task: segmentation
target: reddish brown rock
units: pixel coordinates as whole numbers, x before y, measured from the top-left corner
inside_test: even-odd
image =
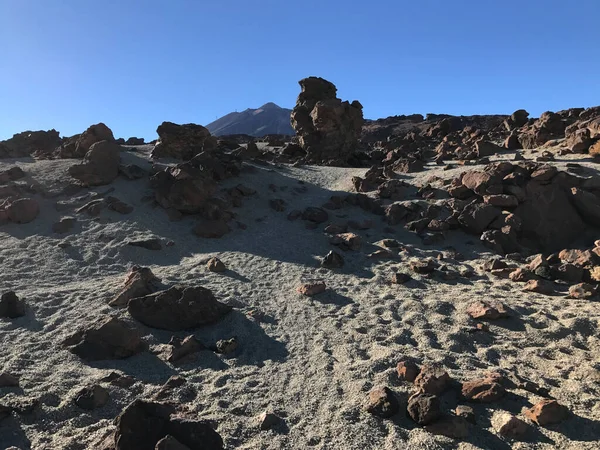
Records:
[[[367,412],[379,417],[388,418],[396,414],[399,409],[399,404],[393,392],[387,387],[374,387],[369,393],[368,402],[366,408]]]
[[[398,363],[396,368],[399,379],[410,382],[414,381],[418,375],[420,371],[418,366],[414,362],[410,361],[402,361]]]
[[[352,250],[356,251],[359,250],[362,244],[362,241],[360,237],[354,233],[344,233],[335,235],[331,238],[330,243],[339,247],[346,250]]]
[[[174,336],[169,343],[169,349],[166,355],[166,360],[172,363],[176,363],[190,355],[206,348],[194,335],[189,335],[182,340],[179,338]]]
[[[313,296],[323,292],[326,290],[326,284],[323,282],[313,282],[309,283],[305,283],[297,288],[297,292],[303,295],[308,296]]]
[[[560,251],[558,256],[561,261],[564,262],[573,264],[577,266],[584,267],[592,266],[598,258],[596,256],[592,251],[588,250],[568,249]]]
[[[81,389],[76,395],[74,402],[80,408],[87,410],[92,410],[103,406],[109,401],[109,394],[106,389],[99,385],[93,385]]]
[[[518,268],[514,270],[509,274],[509,279],[515,282],[525,282],[530,280],[534,278],[534,275],[528,270],[522,268]]]
[[[569,415],[569,410],[564,406],[560,404],[555,400],[548,399],[544,399],[525,411],[525,416],[537,424],[542,426],[559,423],[566,419]]]
[[[513,439],[517,439],[523,436],[528,431],[529,427],[524,421],[507,412],[498,411],[492,416],[491,423],[496,432],[502,436]]]
[[[581,283],[574,285],[569,288],[569,298],[578,299],[588,299],[594,297],[597,293],[597,288],[589,283]]]
[[[441,367],[429,365],[424,365],[414,382],[420,393],[421,392],[436,395],[438,395],[445,391],[450,380],[448,373]]]
[[[517,198],[513,195],[501,194],[497,194],[495,195],[486,195],[482,198],[484,198],[484,203],[503,208],[509,208],[518,206],[519,202]]]
[[[544,280],[530,280],[524,286],[523,290],[537,293],[545,295],[551,295],[555,293],[554,288],[552,283]]]
[[[413,279],[410,275],[401,272],[397,272],[391,275],[391,283],[396,284],[404,284]]]
[[[410,267],[415,273],[422,274],[427,274],[431,273],[435,270],[437,266],[436,262],[431,259],[427,259],[423,260],[416,260],[410,262]]]
[[[492,378],[482,378],[469,381],[463,383],[462,388],[462,394],[464,398],[470,401],[486,403],[494,402],[502,398],[506,393],[505,388],[499,383]]]
[[[505,306],[501,302],[496,302],[492,303],[483,301],[476,301],[469,306],[466,311],[469,316],[474,319],[489,320],[497,320],[497,319],[509,317],[509,313]]]

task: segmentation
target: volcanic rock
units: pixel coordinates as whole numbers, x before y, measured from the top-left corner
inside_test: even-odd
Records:
[[[201,125],[191,124],[186,124],[180,125],[169,122],[164,122],[156,128],[159,139],[152,151],[152,158],[172,157],[184,160],[188,160],[202,152],[211,152],[217,148],[217,138],[211,136],[210,131]]]
[[[559,423],[566,419],[569,415],[569,410],[564,406],[560,404],[555,400],[548,399],[544,399],[529,409],[524,412],[525,416],[537,424],[542,426]]]
[[[125,306],[133,298],[142,297],[156,292],[159,288],[160,284],[160,280],[152,273],[151,269],[146,267],[134,266],[127,275],[123,289],[109,303],[109,305],[118,307]]]
[[[343,102],[336,97],[337,89],[333,84],[321,78],[309,77],[299,81],[302,90],[298,97],[296,105],[291,114],[291,123],[298,136],[300,145],[306,153],[306,161],[320,163],[344,163],[348,160],[357,147],[363,124],[362,106],[357,100],[351,103]]]
[[[217,322],[231,311],[231,307],[217,301],[210,290],[202,287],[192,287],[174,286],[165,291],[131,299],[127,306],[128,312],[139,321],[151,327],[173,331],[179,331]]]
[[[421,370],[414,383],[420,392],[426,393],[434,395],[438,395],[445,391],[450,380],[448,373],[441,367],[429,365],[424,365]]]
[[[83,163],[71,166],[68,170],[69,174],[86,186],[97,186],[109,184],[117,178],[119,169],[120,155],[120,146],[113,141],[108,141],[104,140],[95,143],[91,145],[84,158]]]
[[[366,408],[367,412],[379,417],[388,418],[396,414],[399,409],[399,404],[393,392],[387,387],[383,386],[373,388],[369,393],[368,402]]]
[[[114,317],[99,320],[87,329],[76,332],[64,341],[64,345],[68,347],[70,351],[85,360],[90,361],[127,358],[144,350],[146,346],[142,339],[141,333],[127,323]]]
[[[14,291],[9,291],[4,293],[0,297],[0,318],[8,318],[12,319],[20,317],[26,315],[26,307],[24,302],[18,298]]]

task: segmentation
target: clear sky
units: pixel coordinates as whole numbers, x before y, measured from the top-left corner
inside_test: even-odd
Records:
[[[545,111],[600,104],[600,0],[344,0],[101,0],[0,0],[0,140],[20,131],[56,128],[65,137],[82,131],[91,124],[103,121],[120,137],[156,138],[155,129],[163,121],[206,124],[230,111],[255,108],[269,101],[292,108],[299,90],[298,79],[315,74],[336,83],[339,96],[346,100],[358,99],[363,105],[365,117],[375,119],[392,115],[430,112],[457,114],[509,113],[523,107],[536,116]]]

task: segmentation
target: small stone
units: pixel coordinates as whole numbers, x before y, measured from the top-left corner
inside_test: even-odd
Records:
[[[145,249],[157,251],[162,249],[162,244],[160,239],[156,238],[148,238],[150,239],[145,239],[129,241],[128,245],[145,248]]]
[[[464,418],[466,420],[471,423],[476,423],[474,411],[472,407],[465,405],[460,405],[456,407],[455,412],[456,416]]]
[[[344,264],[344,260],[341,255],[334,251],[330,251],[323,259],[321,262],[321,267],[330,269],[334,269],[341,268]]]
[[[425,260],[410,261],[410,265],[411,269],[416,273],[421,274],[427,274],[432,273],[435,269],[437,265],[432,259],[427,259]]]
[[[414,362],[410,361],[402,361],[398,363],[396,368],[399,379],[410,382],[414,382],[419,373],[419,368]]]
[[[100,379],[99,381],[104,383],[108,383],[115,386],[123,388],[129,388],[135,383],[135,379],[131,376],[112,371],[109,375]]]
[[[25,303],[21,300],[17,296],[14,291],[10,291],[1,295],[0,300],[0,318],[4,317],[12,319],[20,317],[26,315],[26,310]]]
[[[326,286],[325,282],[320,281],[318,282],[305,283],[297,288],[297,292],[303,295],[308,296],[313,296],[323,292],[326,290]]]
[[[515,282],[525,282],[530,280],[533,279],[534,275],[528,270],[522,268],[518,268],[514,270],[509,274],[509,279]]]
[[[421,392],[436,395],[438,395],[445,391],[450,380],[448,373],[441,367],[430,365],[426,365],[422,367],[421,371],[415,380],[415,385],[419,390]]]
[[[108,402],[109,396],[108,391],[100,385],[94,385],[89,387],[83,388],[76,396],[74,401],[76,405],[83,409],[90,410],[102,407]]]
[[[400,272],[398,272],[391,275],[391,282],[394,284],[404,284],[413,279],[410,275]]]
[[[529,427],[524,421],[509,413],[508,412],[496,411],[492,417],[491,422],[492,426],[496,431],[496,432],[502,436],[514,439],[518,438],[525,434]]]
[[[399,409],[399,404],[393,392],[387,387],[374,387],[369,393],[368,403],[366,407],[367,412],[379,417],[388,418],[396,414]]]
[[[273,413],[267,412],[265,411],[259,415],[256,419],[258,426],[261,430],[268,430],[273,428],[279,424],[282,420],[280,417]]]
[[[525,411],[525,416],[537,424],[541,426],[558,423],[566,419],[569,415],[569,410],[564,406],[558,403],[556,400],[544,399]]]
[[[489,303],[484,301],[478,301],[469,305],[466,311],[469,316],[474,319],[485,320],[496,320],[502,318],[508,317],[509,314],[505,306],[501,303],[497,302],[493,303]]]
[[[217,341],[216,346],[216,352],[222,354],[227,354],[235,352],[238,347],[238,340],[234,337],[231,338]]]
[[[462,386],[462,394],[465,399],[469,401],[488,403],[496,401],[502,398],[506,393],[505,388],[495,380],[491,378],[483,378],[464,382]]]
[[[441,414],[439,400],[437,396],[423,393],[416,393],[409,398],[408,402],[407,411],[409,415],[414,421],[420,425],[426,425],[433,422],[439,418]]]
[[[196,353],[206,348],[194,335],[186,336],[183,340],[177,337],[172,337],[169,343],[170,348],[166,358],[168,362],[175,363],[188,356],[194,353]]]
[[[7,372],[3,372],[1,373],[0,374],[0,387],[19,387],[19,379],[15,376]]]
[[[218,273],[226,271],[227,269],[223,262],[217,257],[213,257],[208,260],[207,264],[207,268],[209,271]]]
[[[483,263],[482,268],[485,272],[490,272],[494,270],[503,269],[507,267],[507,265],[505,262],[498,258],[490,258]]]
[[[330,243],[339,247],[345,250],[352,250],[356,251],[360,249],[362,242],[360,236],[353,233],[342,233],[336,235],[331,238]]]
[[[269,206],[274,210],[277,212],[281,212],[285,211],[286,207],[286,202],[282,199],[271,199],[269,202]]]
[[[394,253],[386,249],[379,249],[374,252],[369,254],[368,257],[371,259],[387,260],[395,258],[395,257]]]
[[[73,228],[76,222],[76,219],[71,217],[64,217],[60,219],[60,221],[53,224],[52,229],[54,233],[61,234],[67,233],[69,231]]]

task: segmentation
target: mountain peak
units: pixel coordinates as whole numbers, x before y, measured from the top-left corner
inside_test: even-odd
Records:
[[[278,105],[272,102],[267,102],[269,103],[266,103],[259,108],[257,109],[282,109]]]

